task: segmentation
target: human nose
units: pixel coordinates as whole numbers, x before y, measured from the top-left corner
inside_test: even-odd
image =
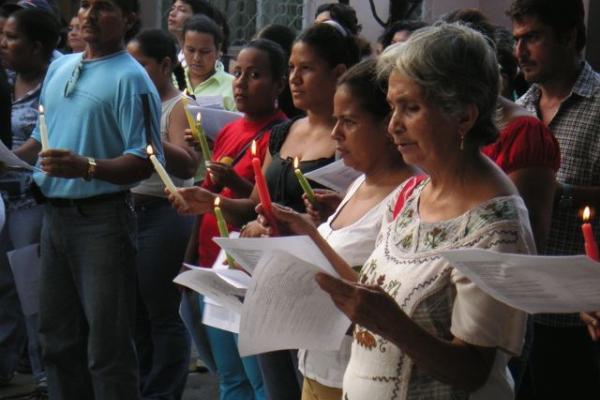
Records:
[[[515,41],[515,43],[513,51],[513,55],[517,58],[518,58],[525,54],[527,50],[527,45],[525,40],[521,38]]]
[[[342,137],[342,131],[340,122],[338,119],[335,124],[330,134],[330,137],[334,140],[339,141]]]
[[[390,119],[388,125],[388,133],[393,136],[397,135],[400,132],[401,128],[401,121],[397,111],[393,110],[391,114]]]
[[[248,82],[246,75],[247,74],[241,73],[234,79],[233,84],[234,88],[243,88],[247,86],[247,82]]]
[[[301,80],[300,79],[300,75],[298,69],[294,68],[291,68],[289,72],[289,83],[292,84],[299,84]]]

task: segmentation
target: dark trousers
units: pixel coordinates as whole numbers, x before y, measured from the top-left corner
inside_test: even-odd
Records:
[[[535,323],[534,328],[534,337],[530,360],[529,370],[533,391],[532,398],[539,399],[600,399],[600,370],[598,362],[598,345],[591,340],[585,327],[572,327],[556,328]]]
[[[172,281],[180,270],[186,246],[192,228],[193,218],[178,215],[166,199],[156,198],[156,200],[145,205],[135,205],[138,221],[138,252],[136,257],[138,293],[136,335],[135,336],[140,368],[140,382],[142,399],[176,400],[181,398],[186,383],[189,366],[190,339],[184,324],[179,315],[180,291]]]
[[[260,354],[257,356],[262,375],[265,388],[268,400],[299,400],[301,397],[303,378],[298,369],[298,361],[297,350],[283,350]]]
[[[137,360],[133,339],[135,320],[136,282],[135,259],[135,216],[131,204],[122,196],[92,203],[68,206],[46,205],[42,230],[40,298],[40,331],[47,370],[49,395],[51,400],[139,400],[138,385]]]

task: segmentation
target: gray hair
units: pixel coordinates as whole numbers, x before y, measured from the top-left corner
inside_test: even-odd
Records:
[[[438,107],[448,115],[455,116],[461,113],[468,105],[473,104],[478,108],[479,115],[470,133],[466,135],[465,141],[478,147],[493,142],[497,137],[498,132],[494,124],[494,117],[499,89],[499,72],[495,52],[486,41],[482,34],[460,24],[439,23],[433,26],[420,29],[411,35],[408,41],[390,46],[380,57],[378,64],[379,76],[389,77],[391,73],[398,73],[407,77],[420,86],[427,100]]]

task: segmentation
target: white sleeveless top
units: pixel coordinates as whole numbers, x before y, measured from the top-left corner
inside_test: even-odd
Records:
[[[399,189],[393,191],[359,219],[350,225],[335,230],[330,226],[334,220],[346,204],[352,197],[365,180],[364,173],[354,181],[349,188],[343,200],[327,221],[319,226],[318,230],[321,235],[336,252],[352,267],[362,266],[375,248],[375,243],[386,208]],[[303,375],[318,382],[323,385],[342,389],[343,378],[350,356],[352,336],[345,336],[340,351],[330,351],[300,350],[298,354],[299,361],[298,366]]]
[[[158,174],[154,171],[152,175],[147,179],[143,181],[137,186],[131,189],[132,192],[140,194],[166,198],[167,197],[164,191],[165,187]],[[177,103],[181,100],[182,96],[176,96],[163,102],[160,123],[160,136],[163,141],[169,141],[168,135],[170,116],[173,109]],[[189,187],[193,185],[193,178],[187,179],[182,179],[169,174],[174,184],[178,187]]]

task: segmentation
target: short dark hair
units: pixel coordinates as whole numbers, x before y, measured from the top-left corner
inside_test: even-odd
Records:
[[[195,15],[186,21],[183,28],[183,36],[185,37],[186,33],[190,31],[208,34],[212,36],[217,50],[221,50],[221,45],[223,42],[223,34],[221,29],[214,20],[204,15],[198,14],[200,15]]]
[[[407,31],[411,33],[428,25],[426,22],[419,20],[401,20],[395,22],[391,25],[385,29],[384,33],[379,37],[378,42],[382,44],[383,48],[385,48],[391,45],[394,36],[396,32],[403,31]]]
[[[46,61],[50,60],[52,54],[58,43],[60,32],[60,24],[54,15],[40,9],[32,8],[27,8],[15,12],[10,15],[16,22],[18,30],[24,34],[29,41],[36,42],[40,42],[42,46],[42,55]]]
[[[390,115],[391,110],[386,98],[387,90],[387,79],[378,76],[377,69],[377,61],[373,58],[369,58],[364,60],[347,70],[338,80],[338,87],[347,86],[351,93],[360,103],[363,109],[370,113],[379,121],[381,121]]]
[[[286,74],[287,62],[286,54],[279,44],[269,39],[255,39],[243,47],[242,49],[255,49],[263,52],[267,54],[269,61],[269,65],[270,71],[273,81],[283,80]]]
[[[578,52],[582,51],[586,43],[585,10],[582,0],[515,0],[506,13],[511,19],[518,22],[524,18],[531,17],[539,19],[542,23],[551,27],[559,36],[566,34],[575,29],[577,34],[576,43],[576,49]]]
[[[362,27],[358,22],[356,12],[354,8],[346,4],[334,3],[326,3],[319,6],[315,14],[315,19],[320,14],[324,12],[329,12],[331,19],[337,22],[354,35],[356,35],[361,31]]]
[[[327,62],[332,69],[336,66],[342,64],[349,68],[360,60],[360,52],[359,47],[354,36],[348,34],[344,35],[333,26],[327,23],[317,23],[308,28],[301,33],[296,40],[295,43],[301,42],[307,44],[316,52],[319,57]]]

